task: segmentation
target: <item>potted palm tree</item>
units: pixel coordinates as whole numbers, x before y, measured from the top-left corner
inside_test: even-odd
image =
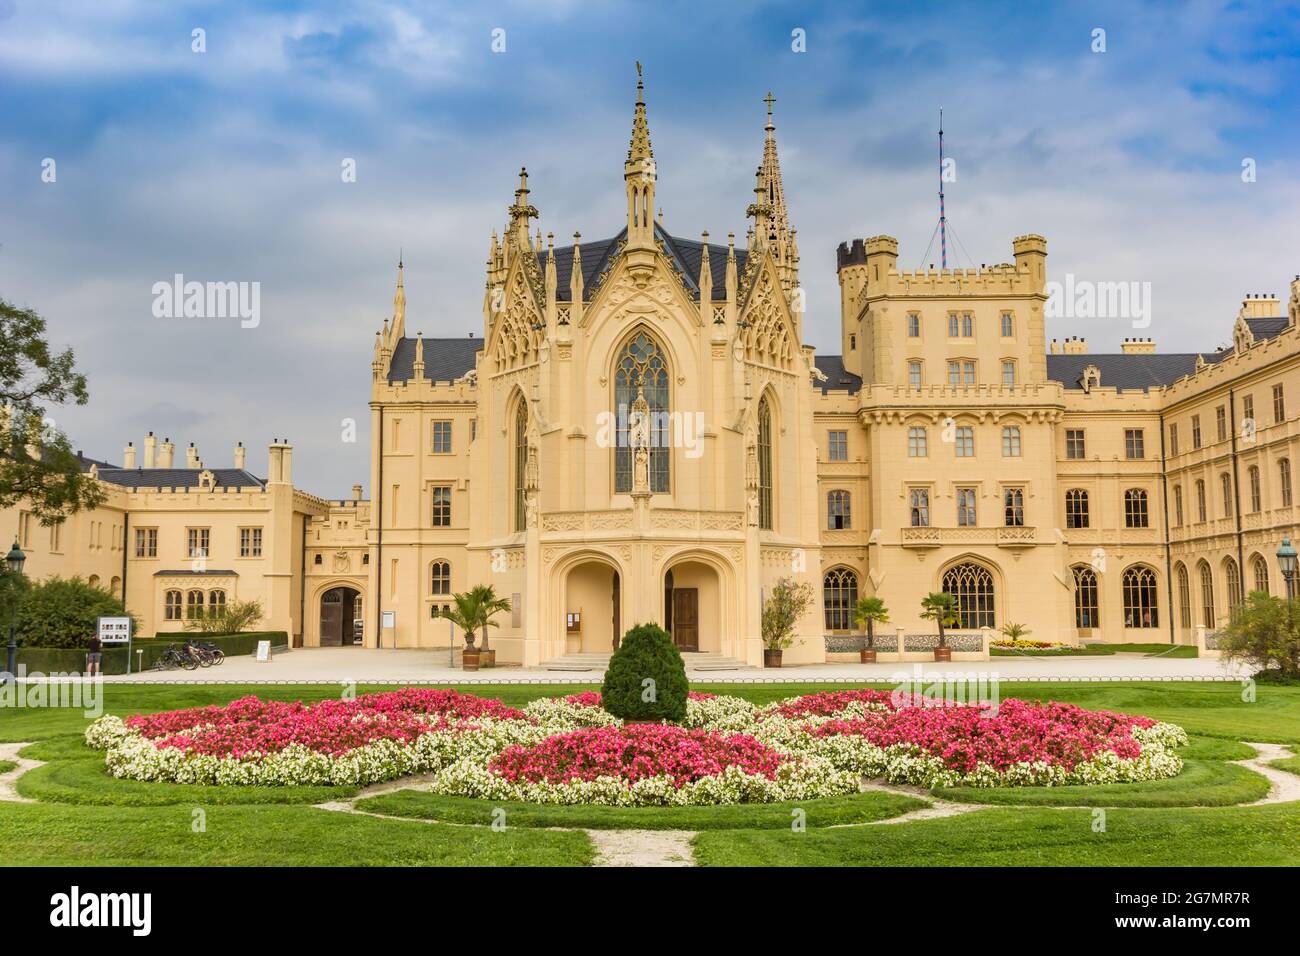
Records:
[[[937,622],[939,633],[939,643],[933,650],[935,662],[951,660],[952,651],[946,644],[945,626],[957,624],[956,599],[952,594],[945,592],[933,592],[924,597],[921,603],[922,610],[921,617],[926,620],[931,620]]]
[[[475,646],[475,633],[480,621],[479,599],[471,592],[452,594],[452,604],[437,611],[436,616],[450,621],[462,631],[466,644],[462,659],[463,668],[467,671],[478,671],[480,664],[480,652]]]
[[[795,643],[794,632],[798,622],[812,604],[814,595],[812,584],[805,582],[797,582],[787,577],[779,580],[764,603],[762,611],[761,626],[765,667],[781,667],[783,651]]]
[[[874,596],[868,597],[860,597],[855,606],[854,618],[856,624],[866,626],[866,647],[860,650],[860,662],[865,663],[875,663],[877,654],[874,648],[874,623],[888,623],[888,610],[882,599]]]
[[[489,647],[489,627],[498,626],[492,619],[497,613],[511,610],[511,605],[508,599],[497,596],[492,585],[478,585],[469,592],[476,600],[478,612],[478,626],[482,628],[483,639],[480,661],[482,667],[495,667],[495,651]]]

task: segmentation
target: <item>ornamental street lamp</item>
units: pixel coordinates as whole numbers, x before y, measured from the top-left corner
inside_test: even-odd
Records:
[[[1294,581],[1297,565],[1297,550],[1292,546],[1289,538],[1284,538],[1276,554],[1280,569],[1285,580],[1288,601],[1294,598]]]
[[[17,649],[16,636],[16,626],[17,600],[18,593],[16,580],[12,583],[11,592],[13,600],[9,630],[7,661],[7,672],[11,679],[16,679],[16,653]],[[9,570],[15,577],[21,576],[26,557],[16,540],[6,558],[6,563]]]

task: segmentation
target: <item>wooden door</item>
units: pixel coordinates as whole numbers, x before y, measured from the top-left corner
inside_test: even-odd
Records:
[[[698,588],[674,588],[672,604],[673,608],[672,634],[676,645],[681,651],[697,651],[699,643],[698,626]]]
[[[337,588],[328,592],[322,596],[320,610],[320,646],[339,646],[342,642],[342,630],[344,618],[344,605],[342,591]]]

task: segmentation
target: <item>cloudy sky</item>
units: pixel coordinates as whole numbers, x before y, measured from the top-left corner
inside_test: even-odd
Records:
[[[251,470],[264,475],[266,442],[283,435],[295,443],[295,483],[322,496],[345,496],[354,480],[368,484],[367,406],[373,333],[390,311],[398,250],[405,250],[409,330],[442,337],[481,332],[482,270],[491,229],[503,226],[519,166],[527,164],[543,230],[603,238],[624,224],[623,170],[638,58],[643,64],[665,226],[676,235],[742,233],[762,143],[766,91],[773,90],[787,197],[800,240],[809,342],[826,352],[839,350],[834,248],[842,240],[888,232],[899,239],[902,266],[922,266],[937,217],[935,116],[944,107],[947,148],[957,167],[946,196],[960,265],[1010,260],[1011,237],[1033,231],[1048,236],[1052,277],[1152,283],[1152,334],[1163,351],[1206,351],[1226,341],[1243,293],[1285,291],[1300,262],[1300,9],[1287,3],[800,3],[390,3],[218,3],[0,1],[0,297],[43,313],[55,343],[72,345],[90,379],[91,405],[53,413],[86,454],[115,460],[148,430],[197,445],[207,465],[227,465],[236,439],[252,447]],[[153,315],[153,285],[181,272],[188,280],[260,282],[261,325],[246,329],[235,319],[166,319]],[[1093,351],[1116,351],[1129,321],[1092,319],[1049,323],[1048,336],[1085,335]],[[343,418],[361,423],[356,444],[340,441]],[[356,182],[342,182],[342,163],[355,160]],[[207,52],[193,52],[195,29],[203,29]],[[1104,29],[1105,53],[1093,52],[1095,30]]]

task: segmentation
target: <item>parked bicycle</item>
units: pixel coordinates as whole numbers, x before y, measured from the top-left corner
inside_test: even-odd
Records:
[[[165,649],[153,665],[154,670],[170,670],[181,668],[188,670],[196,670],[200,664],[197,659],[184,650],[182,646],[174,645]]]

